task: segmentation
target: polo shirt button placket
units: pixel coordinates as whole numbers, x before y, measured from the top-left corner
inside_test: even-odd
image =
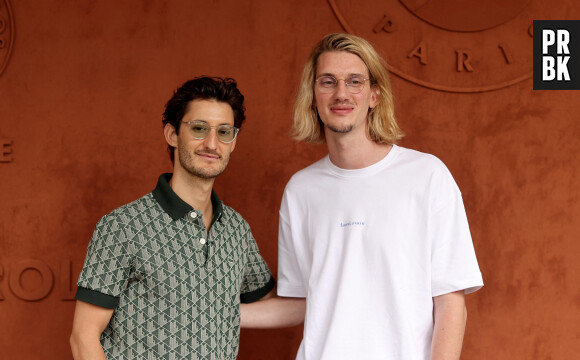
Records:
[[[204,225],[202,215],[195,210],[194,210],[188,214],[194,224],[203,228],[205,228],[205,223]]]
[[[189,213],[189,217],[190,217],[193,223],[204,228],[205,228],[205,225],[201,223],[202,221],[200,220],[202,220],[198,213],[194,210],[193,211]],[[198,240],[201,245],[205,245],[207,241],[206,240],[206,239],[202,237]]]
[[[211,261],[208,261],[211,255],[210,251],[212,250],[209,248],[208,239],[205,237],[200,237],[198,241],[203,246],[207,246],[206,253],[206,259],[204,265],[207,268],[212,268]],[[189,217],[190,217],[193,223],[195,223],[203,229],[205,230],[205,225],[203,221],[203,218],[198,214],[196,210],[194,210],[189,213]],[[209,238],[209,233],[208,236]]]

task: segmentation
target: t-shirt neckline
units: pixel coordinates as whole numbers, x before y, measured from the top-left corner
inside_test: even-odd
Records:
[[[334,165],[330,159],[328,154],[325,159],[325,163],[330,172],[337,176],[349,178],[362,177],[373,175],[387,167],[390,164],[400,151],[400,147],[394,144],[393,143],[391,150],[387,154],[387,155],[377,162],[373,164],[363,168],[357,169],[344,169]]]

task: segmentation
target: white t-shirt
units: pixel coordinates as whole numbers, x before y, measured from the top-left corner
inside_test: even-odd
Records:
[[[460,191],[445,165],[436,157],[394,145],[386,158],[366,168],[354,170],[341,169],[332,164],[328,156],[295,174],[286,186],[280,210],[279,245],[278,295],[308,298],[303,339],[296,359],[317,360],[363,359],[414,360],[429,359],[433,327],[433,297],[459,290],[469,293],[478,290],[483,284],[472,242]]]

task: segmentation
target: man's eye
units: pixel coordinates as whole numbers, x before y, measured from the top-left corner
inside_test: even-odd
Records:
[[[193,127],[192,125],[192,130],[198,132],[202,132],[206,130],[204,126],[198,125],[194,125]]]
[[[232,129],[227,129],[228,128],[224,129],[218,129],[218,133],[221,135],[230,135],[232,133]]]
[[[348,81],[350,85],[359,86],[363,84],[364,82],[365,81],[361,78],[352,78]]]
[[[322,86],[330,86],[334,85],[336,81],[332,78],[330,77],[323,77],[325,78],[320,78],[320,80],[319,81]]]

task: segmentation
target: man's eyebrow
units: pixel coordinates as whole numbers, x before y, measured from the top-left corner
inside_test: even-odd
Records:
[[[348,76],[346,77],[358,76],[364,77],[368,76],[361,73],[350,73],[346,75]],[[320,73],[322,74],[318,74],[317,77],[324,76],[331,76],[335,78],[336,78],[336,75],[332,73]]]
[[[202,119],[194,119],[187,121],[183,120],[182,122],[186,122],[190,123],[195,122],[200,122],[205,124],[211,126],[206,120]],[[224,125],[233,126],[235,127],[235,120],[233,125],[228,122],[223,122],[216,125],[214,126],[220,126]],[[224,121],[226,121],[225,119]]]

